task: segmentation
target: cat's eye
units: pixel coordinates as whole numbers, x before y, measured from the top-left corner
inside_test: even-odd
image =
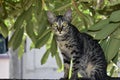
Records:
[[[67,25],[67,23],[65,22],[62,24],[65,28]]]
[[[51,26],[56,27],[57,27],[57,23],[55,23]]]

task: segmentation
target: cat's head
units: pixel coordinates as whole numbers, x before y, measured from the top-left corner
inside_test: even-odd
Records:
[[[51,26],[54,33],[58,36],[62,36],[66,34],[67,34],[67,33],[69,30],[69,25],[68,25],[71,21],[72,12],[70,8],[69,10],[66,11],[64,15],[59,15],[57,16],[53,13],[49,11],[47,11],[47,15],[49,23],[53,26]]]

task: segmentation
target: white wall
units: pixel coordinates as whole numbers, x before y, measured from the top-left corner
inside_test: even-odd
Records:
[[[26,48],[26,52],[23,57],[23,78],[28,79],[58,79],[62,77],[63,76],[63,72],[59,73],[57,71],[58,68],[56,63],[55,59],[50,56],[49,57],[47,63],[43,65],[41,65],[40,61],[42,57],[45,52],[46,48],[45,50],[45,47],[43,47],[40,49],[34,49],[30,50],[30,44],[31,42],[29,38],[28,38],[26,42],[27,46]]]
[[[8,79],[9,77],[9,58],[7,56],[1,55],[0,56],[0,79]]]

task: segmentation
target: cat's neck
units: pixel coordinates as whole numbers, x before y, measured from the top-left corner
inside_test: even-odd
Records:
[[[57,41],[66,41],[70,39],[71,33],[68,32],[68,33],[62,36],[56,36],[58,35],[55,36]]]

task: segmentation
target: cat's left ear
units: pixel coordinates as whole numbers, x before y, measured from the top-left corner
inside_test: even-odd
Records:
[[[65,19],[70,22],[71,22],[72,18],[72,10],[70,9],[68,9],[64,15]]]
[[[52,24],[54,22],[55,18],[55,14],[50,11],[47,11],[47,13],[48,21]]]

